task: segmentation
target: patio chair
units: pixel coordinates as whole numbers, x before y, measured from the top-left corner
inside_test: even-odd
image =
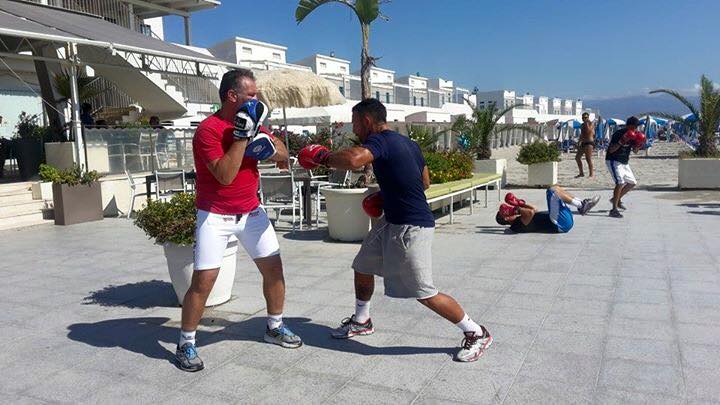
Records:
[[[303,213],[303,205],[300,184],[295,181],[293,171],[286,174],[281,174],[263,173],[260,178],[260,199],[266,210],[275,210],[276,214],[276,221],[279,220],[280,211],[284,209],[290,209],[292,213],[292,230],[294,233],[296,226],[296,209],[299,214],[299,227],[302,231]]]
[[[315,191],[316,227],[319,227],[319,220],[321,209],[321,201],[325,199],[321,192],[321,189],[337,186],[341,186],[348,183],[351,178],[352,172],[348,170],[340,170],[336,169],[331,172],[327,181],[317,180],[319,181],[311,181],[311,186]],[[309,172],[312,178],[312,171]]]
[[[137,196],[136,193],[137,184],[136,184],[134,179],[130,172],[126,169],[125,172],[130,188],[131,192],[130,201],[130,205],[127,211],[127,213],[126,217],[129,219],[133,210],[135,200]]]
[[[155,192],[157,200],[165,200],[171,198],[174,194],[187,191],[187,184],[184,170],[164,170],[162,171],[155,171]]]

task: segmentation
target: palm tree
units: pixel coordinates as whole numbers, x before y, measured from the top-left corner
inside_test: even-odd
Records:
[[[378,0],[300,0],[295,13],[296,20],[299,25],[310,13],[320,6],[327,3],[339,3],[347,6],[353,10],[360,23],[362,34],[361,69],[361,91],[362,99],[371,98],[370,77],[370,69],[375,63],[376,58],[369,55],[369,46],[370,24],[378,18],[378,17],[388,21],[388,18],[379,13],[379,4],[386,1]]]
[[[90,86],[98,78],[86,76],[83,72],[79,72],[77,78],[79,101],[82,102],[92,98],[102,93],[103,92]],[[71,99],[71,73],[63,69],[61,72],[54,75],[54,81],[55,87],[59,95],[62,97],[60,101]]]
[[[699,136],[698,138],[699,144],[695,154],[696,157],[718,157],[718,148],[716,142],[716,133],[720,125],[720,89],[715,88],[712,81],[704,75],[701,76],[699,108],[692,103],[685,97],[675,90],[663,89],[652,90],[649,94],[664,93],[672,96],[686,106],[695,117],[696,121],[692,123],[690,117],[684,118],[676,114],[660,112],[651,112],[642,115],[653,115],[673,120],[682,123],[686,128],[698,130]]]
[[[494,102],[483,108],[477,109],[468,99],[464,99],[473,110],[471,119],[462,114],[452,126],[452,130],[465,136],[468,141],[469,145],[467,149],[476,154],[477,159],[483,160],[491,157],[492,152],[491,148],[492,138],[493,135],[517,129],[523,130],[531,133],[535,135],[540,135],[539,130],[535,127],[524,124],[499,124],[498,121],[507,113],[513,109],[523,106],[523,104],[511,105],[499,111]]]
[[[435,151],[437,148],[437,142],[439,138],[445,131],[435,132],[428,126],[407,124],[406,126],[406,130],[408,137],[417,143],[423,152],[430,151]]]

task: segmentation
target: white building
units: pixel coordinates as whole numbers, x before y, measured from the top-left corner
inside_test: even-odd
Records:
[[[360,95],[351,94],[351,81],[359,81],[360,78],[349,74],[351,62],[347,60],[324,55],[316,54],[295,62],[295,64],[310,67],[312,71],[336,84],[343,95],[348,99],[359,99]]]
[[[241,37],[234,37],[213,45],[208,49],[216,58],[248,68],[262,70],[283,69],[311,70],[310,67],[286,63],[286,55],[287,47],[270,43],[255,40]]]
[[[583,104],[582,100],[574,100],[573,105],[574,115],[581,115],[583,111]]]
[[[423,107],[430,106],[429,102],[428,83],[428,78],[417,75],[409,75],[398,78],[395,83],[395,87],[397,96],[397,103]]]
[[[544,96],[539,96],[534,98],[534,105],[539,114],[543,115],[549,113],[548,110],[548,101],[549,103],[548,97]]]
[[[563,102],[562,114],[565,115],[575,115],[575,112],[573,104],[574,103],[572,99],[564,99]]]
[[[516,104],[516,95],[515,91],[509,90],[494,90],[496,91],[476,92],[476,106],[481,109],[488,107],[493,104],[499,109],[503,109]]]
[[[453,81],[440,78],[436,78],[428,80],[428,88],[429,106],[440,108],[446,103],[453,103],[453,94],[454,86]]]
[[[396,99],[394,83],[395,81],[395,71],[374,66],[370,68],[370,78],[371,96],[385,103],[395,103]],[[361,85],[361,80],[360,71],[355,71],[351,79],[351,92],[352,98],[358,100],[362,98]]]
[[[562,115],[562,99],[554,97],[549,99],[548,112],[548,114],[553,115]]]

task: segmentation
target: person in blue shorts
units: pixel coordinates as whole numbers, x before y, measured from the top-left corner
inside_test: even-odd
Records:
[[[558,185],[554,185],[546,190],[547,211],[538,211],[537,208],[516,197],[510,192],[505,197],[505,203],[501,204],[496,217],[496,222],[501,225],[510,225],[510,230],[517,233],[568,233],[574,225],[573,215],[569,205],[575,207],[582,216],[588,213],[598,202],[600,197],[596,196],[582,200],[572,195]]]

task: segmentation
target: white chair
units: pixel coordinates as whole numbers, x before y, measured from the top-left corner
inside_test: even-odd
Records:
[[[157,200],[165,200],[171,198],[174,194],[188,191],[187,190],[187,185],[184,170],[165,170],[163,171],[155,171],[155,192]]]
[[[295,232],[296,222],[296,218],[299,216],[299,227],[302,231],[303,213],[303,203],[300,188],[300,184],[295,181],[293,171],[286,174],[282,173],[281,174],[263,173],[260,178],[260,198],[263,205],[267,210],[276,210],[276,220],[279,220],[280,211],[283,209],[291,209],[292,213],[292,231]],[[296,216],[296,209],[300,215]]]
[[[130,172],[126,169],[125,172],[130,188],[131,192],[130,201],[130,205],[127,211],[127,218],[129,219],[133,210],[134,206],[135,198],[137,197],[136,192],[137,185],[136,185],[135,181]]]

